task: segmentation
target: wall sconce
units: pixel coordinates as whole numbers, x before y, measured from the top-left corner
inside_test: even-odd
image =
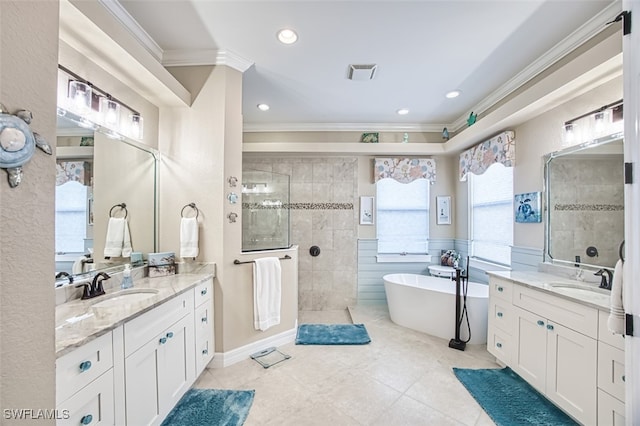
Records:
[[[130,117],[130,136],[136,139],[143,139],[143,118],[138,114],[131,114]]]
[[[118,130],[120,117],[120,105],[109,97],[101,97],[100,102],[100,112],[102,119],[103,123],[109,127],[113,128],[114,130]]]
[[[71,80],[69,83],[68,96],[70,103],[70,109],[78,113],[83,114],[87,113],[91,110],[92,88],[87,84],[81,81],[75,80]]]

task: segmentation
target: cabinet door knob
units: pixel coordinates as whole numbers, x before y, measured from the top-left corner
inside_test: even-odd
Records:
[[[167,340],[165,337],[163,337],[159,339],[159,343],[161,344],[165,344]]]
[[[540,320],[538,320],[537,323],[537,325],[542,326],[544,326],[544,321]]]
[[[207,290],[206,288],[202,290],[201,291],[201,295],[203,295],[203,296],[207,294]]]
[[[503,313],[501,312],[497,312],[497,317],[501,317],[499,318],[503,317]]]
[[[622,377],[622,381],[625,382],[626,381],[625,378],[626,378],[624,374]]]
[[[497,344],[496,342],[496,347],[498,348],[502,348],[502,344],[498,342]]]
[[[83,425],[88,425],[92,422],[93,418],[94,417],[90,414],[87,414],[81,418],[80,423]]]
[[[500,287],[497,287],[498,292],[503,292],[504,288],[503,290],[503,287],[499,286]]]
[[[207,317],[202,317],[201,320],[204,324],[205,323],[207,322]]]
[[[167,338],[172,338],[174,335],[174,333],[172,332],[168,332],[166,335]]]
[[[547,327],[548,330],[553,330],[554,328],[555,327],[551,324],[548,324]]]
[[[80,363],[79,368],[81,372],[84,372],[90,369],[92,365],[91,361],[89,361],[88,360]]]
[[[202,352],[203,355],[207,355],[208,354],[208,350],[207,349],[203,349]]]

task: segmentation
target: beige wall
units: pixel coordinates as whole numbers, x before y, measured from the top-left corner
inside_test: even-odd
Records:
[[[54,298],[53,278],[55,273],[54,258],[54,200],[55,158],[37,150],[30,162],[25,165],[23,182],[13,189],[8,186],[5,170],[0,173],[0,409],[55,409]],[[0,101],[11,111],[24,108],[31,110],[34,116],[32,127],[55,146],[56,111],[55,113],[58,24],[58,1],[0,1]],[[3,424],[53,424],[53,421],[36,420],[18,421],[5,419],[3,411]]]
[[[562,134],[564,122],[622,98],[622,77],[618,77],[584,94],[558,106],[536,117],[521,124],[514,129],[516,140],[516,164],[514,170],[514,194],[529,192],[543,191],[543,158],[545,154],[562,149]],[[514,223],[514,246],[544,249],[544,221],[540,223]],[[456,221],[456,239],[468,239],[468,211],[467,182],[460,182],[457,176],[457,163],[453,165],[456,170],[456,196],[458,208],[455,213]]]

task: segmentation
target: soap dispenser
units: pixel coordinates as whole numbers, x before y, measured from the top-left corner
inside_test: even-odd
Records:
[[[133,287],[133,281],[131,275],[131,269],[130,264],[126,264],[124,269],[123,272],[123,276],[121,286],[122,289],[127,289]]]

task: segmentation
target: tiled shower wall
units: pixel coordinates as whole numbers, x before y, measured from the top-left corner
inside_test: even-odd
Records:
[[[582,262],[613,267],[618,259],[618,248],[624,236],[624,192],[622,160],[618,158],[602,159],[563,159],[561,165],[556,165],[551,169],[552,197],[549,208],[551,209],[551,253],[554,259],[573,260],[578,254]],[[592,245],[598,249],[598,257],[588,258],[585,249]],[[559,162],[559,158],[553,161]]]
[[[299,309],[304,310],[328,310],[343,309],[356,303],[357,297],[357,219],[358,163],[356,157],[313,157],[258,158],[246,153],[243,159],[243,170],[252,169],[285,174],[291,176],[291,243],[299,246]],[[318,246],[321,250],[319,256],[313,258],[308,251],[311,246]]]

